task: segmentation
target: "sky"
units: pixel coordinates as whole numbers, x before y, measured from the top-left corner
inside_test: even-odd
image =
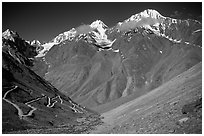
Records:
[[[30,41],[35,39],[41,42],[47,42],[51,40],[59,34],[63,32],[79,26],[83,24],[90,24],[94,21],[98,19],[103,21],[107,26],[111,27],[115,25],[119,22],[121,22],[128,18],[132,15],[139,13],[147,9],[154,9],[158,11],[162,15],[168,17],[183,19],[189,18],[194,19],[201,21],[202,13],[202,2],[177,2],[171,3],[167,2],[159,3],[155,2],[153,3],[147,2],[143,3],[133,2],[97,2],[93,3],[89,2],[84,3],[80,2],[43,2],[29,2],[25,3],[21,2],[2,2],[2,32],[8,29],[15,31],[24,39]]]

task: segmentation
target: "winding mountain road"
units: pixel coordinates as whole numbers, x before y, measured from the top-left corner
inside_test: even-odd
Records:
[[[15,107],[17,109],[19,118],[22,119],[25,117],[30,116],[32,115],[35,110],[36,110],[38,109],[29,104],[32,103],[41,99],[42,97],[35,99],[25,103],[25,105],[26,105],[32,109],[26,114],[24,114],[22,110],[19,106],[8,99],[6,98],[9,93],[18,88],[18,86],[14,86],[13,88],[9,90],[4,94],[3,99],[4,100]],[[45,97],[44,95],[43,97]]]
[[[30,104],[33,103],[42,99],[43,98],[47,97],[48,99],[48,103],[46,107],[51,108],[58,102],[57,99],[59,99],[59,101],[62,105],[63,101],[59,95],[55,97],[51,98],[45,95],[41,96],[43,97],[38,97],[25,103],[25,105],[29,107],[30,108],[32,109],[26,114],[22,112],[24,111],[18,106],[18,105],[7,98],[7,95],[14,90],[18,88],[18,86],[12,86],[12,89],[9,90],[4,94],[3,99],[4,100],[15,107],[17,109],[19,118],[22,119],[25,117],[32,116],[30,115],[34,114],[32,113],[38,109]],[[84,108],[80,108],[78,105],[74,104],[71,100],[70,103],[73,105],[68,107],[70,107],[70,108],[74,110],[74,112],[81,113],[83,113],[79,110],[78,109],[78,108],[82,110]]]

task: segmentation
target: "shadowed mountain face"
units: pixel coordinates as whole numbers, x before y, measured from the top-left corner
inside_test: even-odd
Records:
[[[66,133],[79,133],[85,129],[80,131],[74,128],[77,123],[77,119],[82,118],[92,118],[92,121],[88,121],[90,124],[94,122],[96,124],[100,122],[99,115],[87,109],[72,101],[71,99],[60,92],[52,85],[39,76],[30,69],[33,65],[34,56],[38,55],[35,49],[36,47],[32,46],[18,36],[16,33],[7,31],[7,36],[10,35],[10,37],[3,37],[2,48],[2,98],[3,96],[2,105],[2,128],[4,133],[11,131],[24,130],[24,129],[59,128],[66,127],[67,129]]]
[[[114,41],[111,46],[103,45],[102,46],[100,41],[100,46],[89,40],[94,40],[91,33],[85,34],[72,40],[65,41],[53,46],[44,57],[39,57],[35,59],[33,70],[50,82],[65,95],[70,97],[74,100],[82,105],[92,109],[96,109],[96,107],[127,96],[134,95],[134,99],[146,93],[168,81],[174,77],[187,70],[198,63],[202,61],[201,41],[202,33],[201,23],[194,20],[179,20],[161,17],[157,15],[152,22],[149,19],[153,16],[147,17],[144,24],[132,24],[132,20],[127,23],[128,20],[124,21],[122,26],[119,24],[113,28],[107,29],[106,33],[109,40]],[[133,18],[140,18],[137,16]],[[132,25],[127,27],[126,25]]]

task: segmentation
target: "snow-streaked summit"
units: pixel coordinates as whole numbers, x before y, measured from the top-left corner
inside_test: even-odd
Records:
[[[127,31],[131,29],[133,29],[137,27],[143,27],[148,29],[152,29],[151,28],[150,26],[154,26],[158,29],[154,29],[157,31],[159,28],[159,24],[160,24],[167,18],[163,16],[157,11],[152,9],[146,9],[148,10],[144,10],[144,11],[137,14],[133,15],[129,18],[123,21],[124,22],[119,22],[117,25],[118,32],[119,31]]]
[[[108,39],[107,35],[106,34],[106,33],[108,26],[104,24],[101,20],[97,20],[93,22],[90,26],[92,29],[93,27],[93,31],[90,32],[94,34],[93,37],[96,41],[97,42],[93,44],[102,45],[108,45],[112,44],[112,41]],[[98,31],[95,31],[96,30]]]
[[[54,43],[58,44],[66,40],[71,40],[76,36],[76,32],[78,32],[74,29],[76,28],[72,28],[71,30],[64,32],[60,34],[52,40]]]
[[[18,36],[17,32],[12,31],[8,29],[2,33],[2,38],[13,41],[14,43],[14,40],[15,42],[14,37],[19,37],[19,34]]]
[[[132,21],[138,21],[142,19],[142,18],[146,18],[159,19],[165,19],[165,17],[161,15],[158,11],[152,9],[149,9],[145,10],[142,12],[131,16],[129,19],[125,20],[125,22]]]
[[[105,33],[107,29],[107,25],[105,25],[101,20],[97,20],[93,22],[90,26],[91,28],[96,29],[97,29],[99,33],[98,33],[94,31],[93,32],[97,38],[97,40],[102,39],[107,39],[107,35]]]
[[[99,30],[99,32],[105,32],[108,27],[108,26],[104,24],[101,20],[97,20],[93,22],[93,24],[92,22],[90,26],[91,28]]]

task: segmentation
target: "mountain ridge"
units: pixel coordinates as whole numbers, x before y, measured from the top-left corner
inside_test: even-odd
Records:
[[[101,46],[97,46],[100,47],[105,45],[104,47],[108,49],[111,49],[112,44],[114,43],[116,39],[111,40],[106,38],[108,37],[106,33],[106,31],[111,31],[108,33],[112,33],[113,29],[116,29],[117,32],[124,32],[131,31],[131,29],[134,29],[138,27],[143,27],[150,30],[154,33],[158,35],[169,39],[175,42],[180,42],[181,39],[175,39],[175,37],[171,37],[165,34],[165,28],[167,24],[169,28],[170,26],[173,23],[183,22],[179,19],[174,19],[169,17],[165,17],[161,15],[158,11],[151,9],[147,9],[130,17],[122,22],[118,22],[115,26],[110,28],[106,25],[101,20],[97,20],[93,22],[89,25],[82,25],[59,34],[49,42],[42,44],[37,40],[30,41],[31,46],[32,45],[40,45],[41,48],[39,48],[37,57],[42,57],[55,45],[59,45],[59,44],[67,41],[71,41],[75,39],[78,41],[79,40],[83,37],[84,38],[85,37],[89,39],[94,39],[95,41],[94,43],[93,40],[88,40],[89,43],[93,43]],[[8,29],[1,35],[6,38],[11,37],[13,32]],[[190,20],[185,20],[188,25]],[[194,20],[196,23],[201,24],[201,23],[195,20]],[[87,36],[88,33],[92,33],[92,34]],[[200,29],[196,30],[195,31],[195,32],[199,30]]]

